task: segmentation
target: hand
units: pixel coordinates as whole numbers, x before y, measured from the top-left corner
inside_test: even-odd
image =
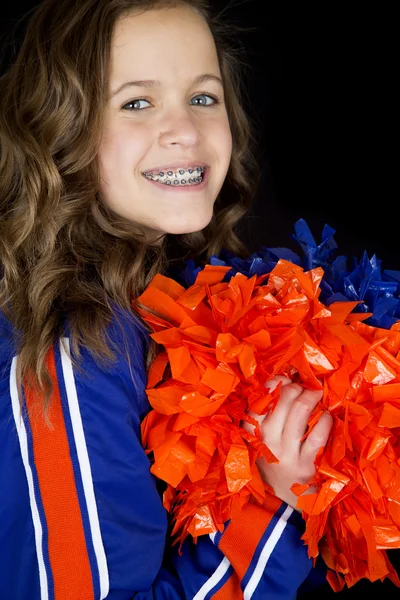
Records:
[[[326,444],[333,424],[332,416],[328,413],[323,413],[307,438],[301,444],[301,439],[306,431],[309,418],[313,410],[322,397],[323,392],[305,389],[301,385],[292,383],[288,377],[277,376],[266,383],[266,387],[272,390],[282,381],[281,394],[273,413],[262,416],[249,412],[249,415],[258,421],[260,428],[262,440],[279,460],[279,463],[269,463],[263,458],[258,459],[257,465],[263,480],[272,487],[276,496],[296,509],[297,497],[290,489],[294,483],[307,484],[315,473],[314,462],[319,449]],[[244,427],[249,431],[254,432],[254,426],[244,422]],[[312,493],[313,488],[304,493]]]

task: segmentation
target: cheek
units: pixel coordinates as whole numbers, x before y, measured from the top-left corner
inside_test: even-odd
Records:
[[[208,138],[213,140],[213,144],[220,163],[222,165],[227,169],[230,163],[233,143],[231,130],[227,116],[211,126]]]
[[[228,123],[228,127],[226,133],[226,139],[225,137],[228,159],[228,164],[230,164],[231,160],[233,146],[233,142],[232,133]]]
[[[121,177],[121,167],[126,165],[133,170],[143,154],[146,150],[146,145],[145,141],[148,137],[142,132],[133,132],[128,123],[122,127],[113,129],[108,131],[102,141],[99,153],[100,166],[104,174],[108,174],[108,177],[117,176]]]

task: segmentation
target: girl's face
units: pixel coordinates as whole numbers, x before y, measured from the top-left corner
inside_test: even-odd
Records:
[[[189,7],[184,5],[176,8],[153,10],[127,16],[117,22],[112,41],[110,72],[109,95],[99,156],[103,200],[115,213],[154,231],[177,234],[198,231],[206,227],[212,218],[214,203],[221,189],[229,167],[232,149],[232,138],[225,105],[219,63],[213,38],[205,20]]]

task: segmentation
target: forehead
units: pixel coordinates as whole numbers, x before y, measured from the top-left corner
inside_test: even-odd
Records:
[[[202,16],[189,6],[184,5],[178,7],[146,11],[138,13],[132,12],[120,18],[116,23],[112,39],[110,63],[112,81],[117,84],[124,77],[133,75],[145,78],[149,76],[163,80],[163,75],[180,75],[187,72],[193,75],[194,71],[208,72],[212,69],[217,76],[219,72],[218,59],[214,40],[208,25]]]

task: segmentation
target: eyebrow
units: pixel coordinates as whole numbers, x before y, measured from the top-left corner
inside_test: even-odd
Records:
[[[111,93],[110,99],[119,94],[120,92],[129,87],[140,87],[149,88],[157,86],[161,86],[163,84],[158,80],[139,80],[137,81],[128,81],[121,85],[118,89]],[[211,74],[203,74],[198,76],[192,81],[192,85],[200,84],[209,81],[215,81],[223,87],[223,83],[221,78],[215,75]]]

